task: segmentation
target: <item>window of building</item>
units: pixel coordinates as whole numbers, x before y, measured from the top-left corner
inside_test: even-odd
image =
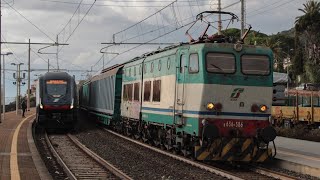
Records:
[[[131,76],[131,68],[129,68],[129,76]]]
[[[153,81],[153,96],[152,101],[156,102],[160,102],[161,92],[161,80],[157,80]]]
[[[191,73],[195,73],[199,72],[199,65],[198,54],[192,54],[190,55],[189,64],[189,72]]]
[[[144,84],[144,101],[150,101],[151,91],[151,81],[145,81]]]
[[[170,68],[171,62],[169,57],[167,61],[167,65],[168,71]]]
[[[141,75],[142,67],[140,64],[139,69],[139,75]]]
[[[136,67],[134,67],[134,76],[136,76]]]
[[[216,73],[220,73],[231,74],[235,72],[236,68],[235,57],[233,54],[219,53],[208,53],[206,56],[206,68],[208,72]]]
[[[132,99],[133,91],[132,93],[133,87],[133,85],[131,84],[126,84],[125,86],[124,84],[123,95],[123,100],[126,101],[131,101]]]
[[[187,65],[187,56],[184,54],[182,54],[180,58],[180,73],[184,73],[185,69],[185,68]]]
[[[270,73],[270,61],[268,56],[260,55],[243,55],[241,58],[241,69],[243,74],[252,75],[269,75]]]
[[[140,92],[139,94],[140,88],[140,83],[134,83],[134,101],[139,101],[140,97],[139,99]]]

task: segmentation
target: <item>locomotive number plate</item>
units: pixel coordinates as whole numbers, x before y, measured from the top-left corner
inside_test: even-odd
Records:
[[[227,121],[223,123],[223,127],[227,127],[238,128],[243,128],[243,122],[239,121]]]

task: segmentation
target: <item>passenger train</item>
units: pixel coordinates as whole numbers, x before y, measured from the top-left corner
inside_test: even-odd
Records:
[[[36,123],[50,128],[63,128],[68,129],[73,128],[77,120],[78,97],[76,85],[74,77],[65,72],[48,72],[40,77],[37,82],[36,103]]]
[[[230,42],[227,38],[220,36],[205,36],[189,43],[172,46],[142,55],[123,64],[119,64],[108,68],[82,85],[79,92],[80,108],[88,112],[92,118],[125,134],[175,151],[202,161],[233,161],[262,162],[274,156],[269,144],[273,142],[276,136],[276,132],[269,122],[271,112],[273,89],[273,54],[271,48],[242,44],[243,40],[236,43]]]

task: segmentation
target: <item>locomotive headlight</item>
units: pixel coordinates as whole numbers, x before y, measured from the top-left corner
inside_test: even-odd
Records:
[[[43,104],[42,106],[41,98],[39,101],[39,105],[40,109],[43,109]]]
[[[267,107],[266,105],[261,105],[260,108],[261,113],[262,112],[266,112],[268,108]]]
[[[70,106],[70,109],[73,109],[74,107],[74,100],[73,98]]]
[[[215,106],[214,104],[210,102],[210,103],[207,104],[207,108],[208,110],[212,110],[216,107]]]

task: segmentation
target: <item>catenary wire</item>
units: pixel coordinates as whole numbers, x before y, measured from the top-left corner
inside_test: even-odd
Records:
[[[21,13],[12,6],[13,5],[8,4],[8,6],[21,16],[32,25],[37,29],[48,38],[54,42],[55,42],[52,38],[37,26],[31,21],[27,18]],[[7,2],[5,0],[2,1]]]

